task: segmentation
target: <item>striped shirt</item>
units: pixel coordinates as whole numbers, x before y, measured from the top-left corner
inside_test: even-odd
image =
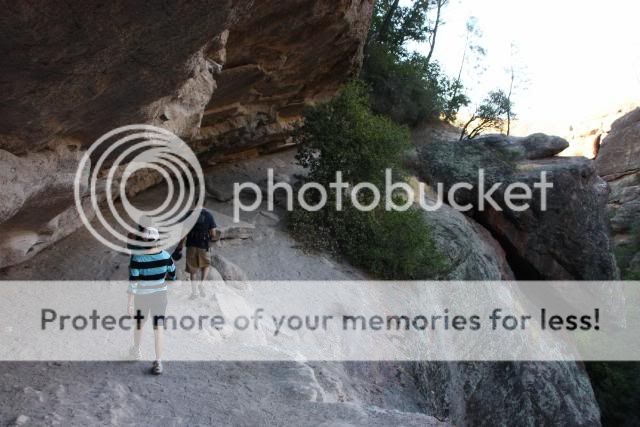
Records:
[[[129,285],[128,292],[135,295],[142,295],[151,294],[156,292],[167,291],[167,286],[164,279],[176,280],[176,268],[171,256],[164,250],[160,252],[151,254],[135,254],[131,256],[129,268]]]

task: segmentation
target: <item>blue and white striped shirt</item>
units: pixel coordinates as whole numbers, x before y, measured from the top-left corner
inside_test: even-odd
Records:
[[[129,268],[129,285],[128,292],[135,295],[142,295],[151,294],[157,292],[167,291],[167,287],[165,279],[176,280],[176,267],[169,253],[163,251],[151,254],[135,254],[131,256]]]

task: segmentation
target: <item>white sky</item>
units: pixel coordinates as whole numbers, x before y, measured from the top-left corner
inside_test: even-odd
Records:
[[[469,16],[475,16],[482,35],[480,43],[488,52],[481,65],[485,69],[479,78],[469,64],[463,74],[463,81],[472,100],[477,102],[491,89],[500,87],[506,90],[509,86],[506,70],[510,63],[512,42],[517,46],[516,65],[524,69],[528,83],[514,94],[515,109],[522,121],[541,128],[568,127],[572,122],[610,112],[627,103],[640,101],[640,0],[451,0],[444,12],[445,25],[440,30],[434,56],[449,76],[457,76],[464,45],[465,25]],[[425,52],[426,46],[411,46]]]

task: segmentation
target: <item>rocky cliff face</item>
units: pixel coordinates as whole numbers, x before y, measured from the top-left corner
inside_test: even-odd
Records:
[[[614,280],[618,274],[610,243],[608,223],[606,216],[607,184],[597,176],[593,162],[584,158],[564,158],[552,157],[569,145],[564,139],[535,133],[527,138],[511,138],[498,135],[487,136],[468,141],[437,142],[422,147],[423,175],[433,185],[442,182],[447,193],[455,183],[470,183],[474,187],[470,190],[461,190],[456,193],[456,202],[462,205],[470,204],[475,217],[492,232],[504,247],[517,277],[528,279],[569,280]],[[522,211],[515,210],[505,204],[505,192],[508,185],[515,182],[527,184],[531,191],[530,208]],[[494,206],[485,200],[482,208],[478,181],[480,168],[484,170],[486,191],[501,183],[491,196],[498,205]],[[546,173],[547,181],[554,185],[547,193],[544,209],[542,192],[535,189],[535,184],[541,182],[541,172]]]
[[[430,413],[437,417],[445,416],[455,421],[455,425],[554,425],[595,426],[600,424],[600,413],[588,377],[580,364],[573,362],[442,362],[438,363],[417,363],[415,367],[416,376],[420,382]]]
[[[603,140],[596,162],[597,173],[608,182],[611,189],[607,206],[608,213],[610,217],[615,246],[623,276],[636,279],[640,278],[640,107],[614,122],[609,133]]]
[[[471,247],[475,256],[484,252],[478,248],[498,246],[497,250],[484,250],[490,260],[476,263],[472,254],[460,256],[462,268],[454,271],[453,279],[476,279],[507,278],[504,268],[495,268],[506,264],[507,274],[510,266],[517,277],[531,279],[612,279],[617,277],[617,268],[611,252],[605,208],[607,184],[596,175],[594,162],[583,158],[558,158],[553,156],[569,146],[565,139],[538,134],[523,138],[511,138],[498,135],[487,136],[469,141],[456,141],[456,134],[446,129],[429,130],[425,128],[414,131],[414,139],[420,150],[416,165],[422,177],[433,186],[440,181],[447,192],[456,182],[467,182],[477,186],[469,191],[459,191],[455,200],[459,204],[472,203],[472,213],[483,226],[466,214],[444,214],[445,221],[434,215],[430,216],[440,248],[451,259]],[[457,424],[496,424],[533,425],[544,424],[599,425],[600,414],[588,376],[580,364],[571,362],[433,363],[416,362],[414,369],[430,413],[438,417],[448,417]],[[522,182],[532,184],[539,179],[540,171],[546,171],[556,191],[549,193],[547,211],[540,211],[540,199],[533,198],[532,209],[521,212],[510,210],[504,203],[504,189],[509,182]],[[481,212],[478,208],[478,168],[484,168],[486,190],[499,181],[506,184],[492,195],[503,211],[499,211],[490,207]],[[459,229],[464,229],[447,245],[447,235],[453,235]],[[508,263],[503,259],[506,251]]]
[[[622,116],[634,110],[637,106],[632,103],[628,103],[620,106],[616,111],[612,111],[572,123],[567,129],[550,129],[549,132],[556,133],[564,137],[569,142],[570,146],[558,155],[560,156],[582,156],[591,159],[595,159],[603,141],[610,131],[613,123]]]
[[[215,58],[225,65],[218,79],[218,88],[206,107],[197,139],[197,144],[207,150],[223,147],[235,150],[259,145],[268,147],[286,143],[286,134],[292,124],[299,119],[305,106],[328,99],[334,95],[341,83],[359,69],[362,54],[363,42],[367,35],[372,1],[299,1],[256,2],[249,12],[236,22],[225,36],[226,53]]]
[[[0,18],[3,36],[0,42],[0,118],[0,232],[0,268],[23,261],[80,226],[72,200],[74,170],[82,151],[103,133],[125,124],[148,123],[167,128],[187,140],[203,160],[214,158],[220,151],[286,145],[287,133],[304,106],[329,97],[357,70],[372,10],[372,1],[287,0],[276,2],[198,0],[194,2],[177,1],[164,4],[125,1],[58,3],[40,1],[8,5]],[[134,192],[158,181],[156,177],[148,177],[135,183]]]

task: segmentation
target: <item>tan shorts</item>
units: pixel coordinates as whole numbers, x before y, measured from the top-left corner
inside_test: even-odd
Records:
[[[204,249],[195,247],[187,247],[186,256],[186,271],[189,273],[195,273],[204,268],[211,266],[211,259],[209,250]]]

